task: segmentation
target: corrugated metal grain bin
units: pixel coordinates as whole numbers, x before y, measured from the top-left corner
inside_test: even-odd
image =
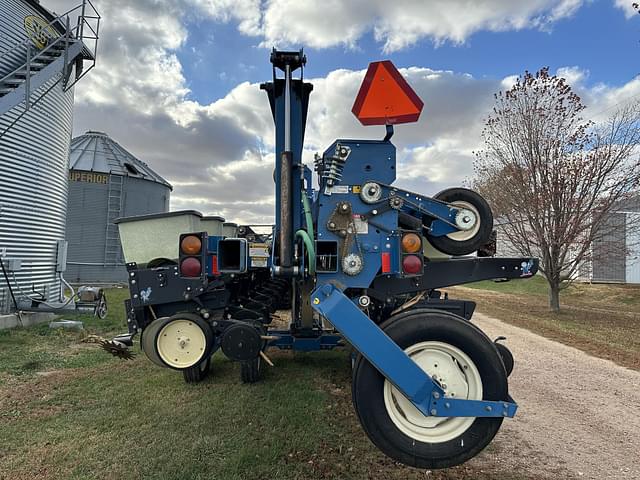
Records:
[[[137,216],[117,219],[115,223],[118,225],[126,262],[135,262],[139,265],[144,265],[152,260],[161,258],[170,259],[178,259],[179,238],[182,233],[203,231],[200,222],[203,216],[200,212],[190,210],[172,212],[161,214]]]
[[[67,239],[69,243],[67,280],[77,283],[114,283],[126,281],[125,257],[123,256],[118,228],[114,222],[118,218],[168,212],[172,186],[146,164],[135,157],[105,133],[90,131],[72,140],[69,158],[69,199],[67,219]],[[154,247],[146,244],[140,247]]]
[[[0,253],[6,252],[5,261],[21,260],[21,269],[9,275],[14,286],[30,296],[35,290],[54,302],[60,298],[60,283],[56,269],[58,253],[58,242],[65,239],[65,217],[68,191],[67,180],[67,161],[72,128],[73,90],[64,91],[56,75],[32,95],[37,99],[49,88],[48,93],[22,116],[23,106],[16,106],[0,116],[0,178]],[[15,0],[0,0],[0,79],[20,67],[26,61],[17,47],[30,37],[25,26],[28,18],[36,18],[46,25],[54,17],[35,1]],[[12,308],[7,285],[0,274],[0,314],[9,312]],[[53,34],[62,34],[57,26]]]

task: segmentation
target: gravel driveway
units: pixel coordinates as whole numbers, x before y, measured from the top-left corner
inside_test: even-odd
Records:
[[[640,372],[621,367],[609,361],[593,357],[583,352],[478,313],[474,317],[474,322],[492,338],[502,335],[507,337],[506,344],[514,354],[516,365],[510,380],[510,393],[520,406],[515,419],[506,420],[494,442],[496,446],[476,459],[480,465],[494,462],[514,473],[543,478],[622,479],[640,479]]]

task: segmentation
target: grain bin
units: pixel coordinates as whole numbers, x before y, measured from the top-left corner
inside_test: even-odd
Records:
[[[138,159],[106,134],[101,132],[89,131],[72,140],[69,158],[69,198],[67,218],[68,262],[66,278],[74,283],[118,283],[126,280],[125,262],[120,243],[118,228],[113,221],[119,218],[168,212],[172,186],[145,163]]]
[[[63,24],[35,0],[0,0],[0,123],[0,257],[13,271],[7,273],[16,297],[30,297],[48,301],[58,301],[61,297],[59,270],[63,270],[66,207],[67,203],[67,166],[72,127],[73,89],[65,89],[68,85],[62,79],[62,63],[74,60],[69,52],[84,48],[81,35],[65,48],[59,42],[65,31]],[[0,314],[14,310],[9,288],[4,276],[0,275]],[[28,83],[21,69],[31,74]],[[33,36],[37,28],[41,30],[37,37]]]

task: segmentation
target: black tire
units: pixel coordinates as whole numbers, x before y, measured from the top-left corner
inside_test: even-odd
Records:
[[[428,443],[410,437],[401,431],[392,420],[385,405],[384,396],[385,377],[363,357],[359,354],[354,369],[352,387],[352,397],[354,406],[361,424],[371,441],[386,455],[409,466],[428,469],[446,468],[461,464],[478,454],[489,444],[500,428],[503,418],[476,418],[466,430],[453,439],[437,443]],[[456,347],[467,355],[477,367],[482,384],[484,400],[504,400],[508,398],[507,379],[502,361],[493,343],[484,333],[471,323],[453,314],[428,310],[412,310],[392,317],[380,326],[403,350],[423,341],[440,341]]]
[[[502,359],[505,369],[507,377],[509,377],[513,371],[514,367],[514,358],[512,352],[504,345],[498,342],[495,342],[496,347]]]
[[[198,365],[182,370],[184,381],[187,383],[198,383],[202,381],[210,374],[211,370],[211,356],[210,356]]]
[[[461,188],[451,188],[438,193],[433,198],[447,203],[466,202],[472,206],[477,210],[480,224],[478,230],[472,237],[465,240],[457,240],[447,235],[439,236],[434,236],[428,235],[429,242],[437,249],[444,253],[451,255],[466,255],[475,252],[489,241],[493,228],[493,214],[486,200],[480,195],[472,190]]]
[[[263,364],[262,360],[260,356],[259,356],[251,360],[244,362],[240,362],[241,374],[241,379],[242,383],[250,384],[258,382],[262,379],[262,372]]]

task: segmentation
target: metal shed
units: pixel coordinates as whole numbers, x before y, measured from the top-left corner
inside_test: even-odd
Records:
[[[89,131],[72,140],[69,161],[69,199],[67,213],[68,262],[66,277],[68,281],[76,283],[118,283],[126,280],[126,272],[117,225],[113,223],[116,218],[168,212],[172,186],[145,163],[138,159],[106,134],[101,132]]]

